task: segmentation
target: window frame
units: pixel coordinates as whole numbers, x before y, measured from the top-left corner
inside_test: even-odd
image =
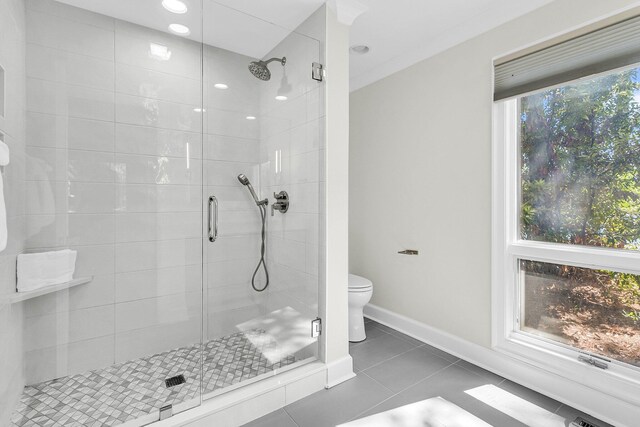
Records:
[[[640,251],[636,251],[521,240],[519,229],[520,192],[521,186],[519,140],[519,103],[517,98],[493,102],[492,158],[492,347],[499,352],[554,374],[574,381],[635,405],[640,405],[640,368],[611,359],[606,370],[591,366],[578,360],[581,351],[573,347],[519,330],[518,322],[520,306],[519,265],[520,259],[640,274]]]

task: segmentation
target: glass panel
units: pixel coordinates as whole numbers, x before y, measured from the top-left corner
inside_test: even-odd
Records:
[[[207,2],[205,12],[205,40],[212,41],[204,47],[205,118],[205,198],[217,197],[219,214],[217,241],[211,242],[205,237],[207,292],[207,316],[203,390],[205,399],[315,359],[317,354],[317,338],[311,338],[311,321],[317,317],[321,233],[323,197],[324,129],[324,83],[311,79],[311,63],[321,61],[319,41],[304,35],[308,28],[324,28],[322,14],[316,14],[294,32],[244,14],[213,2]],[[275,210],[284,200],[275,200],[274,193],[287,192],[290,203],[286,212]],[[255,31],[246,37],[236,28],[251,28]],[[222,357],[234,368],[218,366]],[[256,62],[276,58],[266,65]],[[255,75],[248,69],[252,65]]]
[[[175,413],[200,404],[202,299],[201,244],[202,216],[202,114],[202,86],[199,0],[188,1],[190,10],[183,19],[192,19],[190,39],[169,33],[166,28],[176,18],[159,5],[142,15],[139,2],[100,2],[39,0],[26,2],[26,88],[27,92],[26,131],[26,252],[36,252],[71,249],[76,252],[75,278],[90,278],[90,282],[23,302],[26,387],[14,416],[33,419],[42,415],[31,410],[55,402],[55,413],[65,414],[59,423],[116,425],[127,421],[139,425],[157,420],[159,408],[171,404]],[[171,387],[164,380],[182,375],[185,382]],[[28,424],[45,426],[46,415]],[[93,10],[74,7],[74,3]]]
[[[640,276],[604,270],[599,270],[525,260],[520,260],[521,313],[521,330],[586,351],[640,367]]]
[[[520,140],[521,148],[521,213],[520,218],[521,238],[529,240],[630,249],[638,249],[640,242],[640,97],[639,68],[613,73],[548,90],[521,98]]]

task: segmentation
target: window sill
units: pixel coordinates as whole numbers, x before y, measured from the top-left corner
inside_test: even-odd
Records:
[[[536,367],[554,375],[576,382],[610,396],[633,405],[640,406],[640,370],[625,366],[613,361],[606,370],[589,365],[578,360],[575,350],[567,350],[551,344],[541,345],[540,340],[532,338],[520,333],[512,333],[509,337],[501,340],[493,346],[494,350],[506,356]]]

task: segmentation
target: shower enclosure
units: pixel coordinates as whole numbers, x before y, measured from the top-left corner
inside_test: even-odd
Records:
[[[84,425],[143,425],[199,405],[205,400],[317,359],[319,345],[311,327],[318,316],[319,267],[324,263],[324,83],[317,69],[323,61],[320,39],[325,27],[321,1],[305,2],[282,23],[263,9],[262,16],[229,0],[109,0],[0,0],[0,23],[15,36],[0,38],[0,65],[15,88],[5,91],[7,111],[0,123],[0,135],[11,148],[12,162],[3,169],[10,244],[0,255],[2,312],[3,368],[12,373],[1,389],[0,425],[23,426]],[[74,281],[33,292],[16,292],[15,255],[62,249],[78,251]],[[256,198],[246,189],[251,183]]]

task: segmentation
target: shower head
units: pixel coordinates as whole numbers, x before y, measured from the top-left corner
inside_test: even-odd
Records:
[[[268,203],[268,199],[265,199],[261,201],[258,198],[248,178],[243,174],[239,174],[237,178],[242,185],[247,186],[255,202],[258,206],[267,205]]]
[[[271,62],[276,61],[280,62],[283,67],[286,63],[286,56],[281,58],[272,58],[266,61],[260,60],[251,62],[248,67],[249,71],[256,77],[261,80],[266,81],[270,80],[271,76],[271,73],[268,68],[268,64]]]

